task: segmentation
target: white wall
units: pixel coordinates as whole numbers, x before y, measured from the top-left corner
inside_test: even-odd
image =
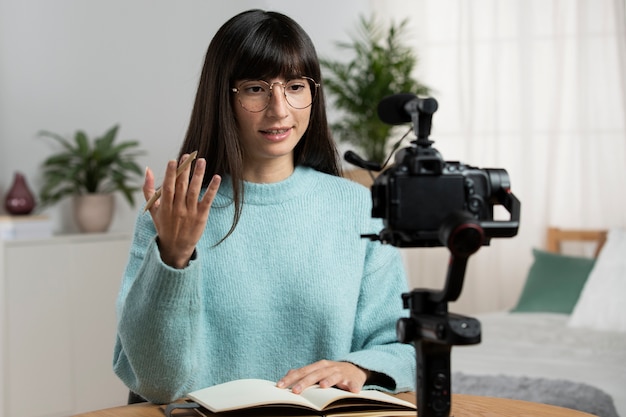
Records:
[[[493,25],[475,25],[479,32],[492,26],[512,31],[503,15],[518,16],[510,8],[543,10],[543,1],[512,0],[501,6],[497,0],[469,4],[455,0],[354,0],[305,2],[286,0],[0,0],[0,202],[9,188],[14,171],[23,171],[34,190],[39,188],[38,167],[52,149],[37,133],[44,128],[67,136],[82,128],[90,135],[99,135],[114,124],[121,124],[120,139],[138,139],[149,153],[139,161],[161,174],[167,160],[175,156],[186,129],[206,47],[218,27],[236,13],[253,7],[284,12],[298,21],[312,37],[321,56],[339,57],[334,41],[347,40],[359,15],[376,9],[382,18],[410,17],[412,34],[419,58],[417,76],[434,90],[440,106],[435,123],[436,145],[447,160],[457,160],[483,167],[504,167],[510,172],[516,194],[523,202],[522,230],[516,239],[501,239],[471,259],[462,299],[486,311],[508,307],[515,301],[530,263],[530,246],[541,246],[545,222],[564,227],[604,227],[624,225],[623,196],[607,180],[618,182],[625,168],[618,163],[614,175],[600,175],[602,187],[592,186],[590,191],[609,190],[613,204],[603,204],[602,216],[578,211],[547,209],[570,204],[571,199],[560,196],[578,191],[587,201],[602,202],[602,198],[590,198],[575,181],[593,170],[571,168],[566,157],[562,162],[568,183],[564,186],[545,186],[547,178],[552,179],[552,157],[526,140],[550,142],[543,131],[530,136],[528,124],[504,124],[508,118],[546,106],[543,94],[538,105],[511,98],[496,84],[489,101],[505,118],[496,117],[497,134],[484,135],[484,130],[476,130],[475,141],[467,141],[454,116],[473,129],[485,125],[484,116],[493,114],[465,103],[475,94],[467,94],[461,86],[473,91],[474,81],[450,75],[455,60],[444,61],[443,56],[467,59],[468,45],[460,41],[458,52],[447,42],[468,31],[458,18],[460,11],[477,15],[485,7],[510,13],[492,16]],[[440,288],[445,271],[448,253],[443,248],[405,250],[412,286]],[[68,200],[47,211],[54,219],[58,232],[75,232]],[[118,208],[111,231],[130,232],[136,212],[118,197]],[[488,79],[500,80],[512,69],[494,67],[495,75],[483,76],[484,68],[474,73]],[[589,146],[597,147],[599,132],[593,130]],[[549,29],[554,19],[542,17],[540,26]],[[623,118],[615,119],[621,127],[613,136],[623,138]],[[512,135],[523,137],[523,142],[503,141]],[[554,16],[561,16],[560,1],[555,1]],[[563,211],[577,221],[562,223]],[[571,149],[587,156],[587,146]],[[504,156],[495,158],[493,150],[504,150]],[[445,35],[445,42],[434,36],[433,31]],[[522,81],[531,76],[519,69]],[[609,152],[620,147],[598,147]],[[527,56],[527,47],[522,47],[520,56]],[[466,106],[467,116],[456,110]],[[598,8],[586,0],[589,10]],[[477,110],[480,117],[467,117]],[[538,68],[546,59],[536,59]],[[568,127],[562,137],[570,138]],[[468,308],[461,312],[470,313],[476,308]],[[580,62],[600,62],[586,58]],[[600,166],[604,164],[599,158],[594,164]],[[558,205],[550,203],[552,194]],[[506,100],[490,99],[503,96]]]
[[[81,128],[91,136],[101,134],[116,123],[122,125],[117,139],[138,139],[148,154],[139,161],[161,173],[168,159],[175,156],[185,133],[199,75],[208,43],[219,26],[236,13],[253,7],[284,12],[299,22],[313,39],[320,55],[333,56],[338,54],[333,42],[347,38],[359,14],[369,12],[368,0],[320,1],[309,3],[280,0],[255,1],[251,0],[220,1],[214,0],[0,0],[0,194],[3,203],[0,213],[4,210],[4,196],[10,187],[15,170],[25,173],[33,192],[40,187],[39,166],[52,149],[52,145],[36,133],[43,129],[69,136]],[[111,231],[128,231],[133,227],[135,211],[118,195],[118,208]],[[57,231],[70,232],[77,230],[70,216],[68,200],[45,212],[54,217]]]

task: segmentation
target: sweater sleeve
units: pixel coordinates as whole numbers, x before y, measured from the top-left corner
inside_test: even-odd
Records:
[[[190,354],[194,349],[200,297],[199,260],[192,260],[187,268],[180,270],[172,268],[162,262],[156,242],[156,234],[150,216],[145,214],[138,218],[128,263],[123,278],[117,303],[118,329],[114,351],[113,368],[118,377],[132,390],[152,402],[165,403],[175,400],[187,391],[186,387],[193,383],[194,356]]]
[[[356,319],[352,351],[345,359],[363,368],[383,374],[390,385],[374,387],[397,393],[415,390],[416,366],[415,350],[413,346],[398,342],[396,336],[396,324],[399,319],[408,314],[403,310],[402,293],[408,291],[406,277],[401,257],[397,248],[377,242],[369,242],[367,252],[364,272]]]

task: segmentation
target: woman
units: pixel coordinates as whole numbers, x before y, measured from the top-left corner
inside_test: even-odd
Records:
[[[327,124],[319,63],[311,40],[298,24],[280,13],[251,10],[233,17],[220,28],[208,48],[187,135],[181,149],[181,161],[198,149],[198,161],[177,177],[177,161],[168,162],[160,199],[137,219],[132,246],[118,301],[118,330],[113,369],[131,390],[151,401],[164,404],[202,387],[241,378],[265,378],[297,393],[314,384],[356,391],[367,385],[393,392],[414,390],[415,362],[413,347],[395,342],[395,322],[403,315],[401,293],[407,290],[404,272],[397,249],[360,238],[361,234],[378,232],[383,226],[370,217],[371,201],[368,189],[341,178],[337,153]],[[155,192],[154,174],[147,169],[143,191],[147,201]]]

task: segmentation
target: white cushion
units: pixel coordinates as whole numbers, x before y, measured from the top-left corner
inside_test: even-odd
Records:
[[[626,332],[626,229],[611,229],[608,233],[607,240],[582,290],[580,297],[573,310],[568,324],[571,327],[580,327],[603,330]]]

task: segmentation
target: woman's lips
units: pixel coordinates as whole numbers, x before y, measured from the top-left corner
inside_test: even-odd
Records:
[[[278,128],[263,130],[259,130],[268,140],[275,141],[279,141],[283,140],[289,136],[291,132],[292,128],[291,127],[287,128]]]

